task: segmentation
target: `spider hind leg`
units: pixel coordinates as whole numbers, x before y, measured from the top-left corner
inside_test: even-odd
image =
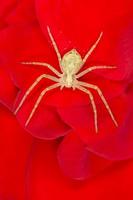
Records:
[[[32,84],[27,90],[20,102],[14,113],[16,116],[17,113],[20,109],[29,95],[39,82],[44,78],[50,79],[51,80],[55,82],[60,82],[57,80],[59,79],[55,77],[47,74],[43,74],[41,75],[37,78],[36,79]]]
[[[44,89],[39,96],[30,114],[25,124],[25,126],[27,126],[31,120],[33,116],[35,113],[35,112],[39,105],[42,99],[47,92],[56,88],[60,86],[60,83],[56,83]]]
[[[98,127],[97,114],[97,110],[96,106],[92,93],[88,90],[80,85],[77,85],[76,88],[85,93],[88,95],[89,95],[92,107],[93,108],[94,118],[95,130],[97,134],[98,132]]]
[[[103,94],[101,90],[98,86],[84,82],[79,81],[79,83],[81,86],[93,89],[96,91],[97,91],[97,92],[99,95],[102,101],[105,106],[105,107],[107,110],[110,116],[116,127],[118,127],[118,124],[110,107]]]

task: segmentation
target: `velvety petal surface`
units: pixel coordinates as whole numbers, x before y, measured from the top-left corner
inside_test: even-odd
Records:
[[[64,173],[66,175],[71,178],[79,180],[83,180],[90,177],[95,176],[103,170],[108,166],[112,164],[112,162],[108,160],[106,160],[101,157],[99,157],[91,152],[87,150],[87,148],[85,144],[77,137],[76,133],[72,132],[66,136],[61,143],[58,150],[58,159],[60,166]]]
[[[10,109],[11,110],[13,110],[13,107],[16,96],[18,91],[14,84],[13,83],[10,76],[7,71],[3,70],[5,69],[0,69],[0,102]]]
[[[106,199],[112,200],[113,199],[122,199],[122,200],[126,199],[130,200],[133,195],[132,189],[133,165],[132,161],[122,161],[117,163],[112,166],[107,168],[107,169],[97,176],[88,180],[84,181],[76,181],[68,178],[64,176],[59,167],[56,157],[58,147],[58,143],[53,142],[41,141],[39,140],[34,143],[32,154],[33,152],[30,162],[28,170],[27,189],[28,198],[32,200],[36,200],[50,199],[48,200],[57,199],[61,200],[64,199],[75,199],[79,200],[84,199],[97,200],[97,199],[101,200]]]
[[[1,200],[8,199],[16,200],[14,199],[25,200],[26,198],[26,182],[27,170],[29,159],[31,152],[31,148],[33,140],[31,136],[21,128],[12,113],[2,106],[0,106],[0,192]]]
[[[60,108],[59,111],[61,115],[65,122],[71,126],[77,133],[81,139],[87,146],[88,144],[88,150],[89,150],[108,159],[120,159],[118,160],[131,158],[133,153],[132,150],[132,141],[133,143],[132,134],[132,102],[131,104],[132,94],[129,99],[128,100],[125,94],[125,96],[116,98],[111,101],[110,105],[113,110],[114,107],[114,114],[118,122],[118,127],[115,127],[112,120],[109,115],[105,108],[101,104],[97,106],[98,112],[98,133],[97,135],[95,131],[94,120],[93,112],[91,106],[88,106],[76,108],[71,108],[71,110]]]

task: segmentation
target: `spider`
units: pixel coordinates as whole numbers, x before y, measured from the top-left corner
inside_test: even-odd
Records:
[[[98,127],[97,110],[93,95],[89,89],[94,89],[99,95],[112,120],[117,128],[118,124],[112,112],[110,107],[105,98],[100,88],[96,85],[80,81],[79,79],[86,74],[92,71],[100,69],[113,69],[117,67],[113,66],[105,66],[107,65],[99,66],[92,66],[80,72],[79,73],[80,70],[85,64],[88,58],[92,53],[99,43],[102,37],[103,33],[104,32],[101,32],[98,38],[95,42],[91,47],[83,58],[81,56],[76,49],[73,49],[64,54],[62,58],[57,45],[49,27],[47,25],[47,28],[48,34],[54,49],[57,56],[61,72],[57,71],[54,67],[47,63],[41,62],[21,62],[21,64],[28,65],[37,65],[44,66],[51,70],[56,76],[54,76],[47,74],[43,74],[36,78],[36,79],[32,84],[27,90],[24,95],[16,109],[14,113],[17,114],[17,113],[20,109],[24,103],[28,96],[39,82],[43,79],[49,79],[55,82],[55,83],[47,87],[42,91],[37,100],[25,124],[25,126],[27,126],[31,120],[34,114],[44,96],[47,92],[56,88],[60,87],[61,91],[64,87],[68,88],[72,88],[73,90],[77,89],[87,94],[89,97],[93,110],[94,116],[94,120],[95,132],[98,133]]]

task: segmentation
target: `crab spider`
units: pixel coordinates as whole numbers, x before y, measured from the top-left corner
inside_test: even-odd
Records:
[[[27,126],[31,120],[35,112],[44,96],[47,92],[59,87],[62,89],[65,87],[68,88],[72,88],[73,90],[77,89],[87,94],[90,100],[93,109],[94,117],[94,122],[96,134],[98,131],[98,121],[97,110],[93,95],[89,89],[93,89],[97,92],[110,116],[112,120],[117,128],[118,124],[112,112],[110,107],[105,98],[101,90],[98,86],[84,82],[79,81],[78,79],[88,73],[95,70],[102,69],[113,69],[117,67],[113,66],[93,66],[86,69],[79,73],[78,73],[83,66],[86,62],[88,58],[95,49],[100,41],[103,34],[103,32],[101,32],[98,38],[94,44],[92,46],[82,60],[81,55],[80,55],[75,48],[69,51],[62,57],[52,34],[48,26],[47,28],[48,34],[52,43],[54,49],[56,53],[61,71],[61,72],[57,71],[54,67],[47,63],[41,62],[21,62],[21,64],[30,65],[40,65],[49,68],[56,76],[49,75],[47,74],[43,74],[36,78],[36,79],[32,84],[27,90],[24,95],[15,111],[15,115],[18,112],[24,103],[28,96],[39,82],[43,79],[49,79],[55,82],[57,82],[56,83],[44,89],[39,96],[25,124],[25,126]]]

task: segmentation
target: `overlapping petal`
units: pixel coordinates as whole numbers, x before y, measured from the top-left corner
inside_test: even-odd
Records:
[[[33,136],[42,139],[56,139],[64,136],[63,140],[52,152],[56,153],[57,149],[59,163],[65,174],[75,179],[84,179],[92,176],[104,169],[114,160],[122,160],[132,158],[133,154],[132,146],[133,142],[132,133],[132,122],[133,106],[131,102],[133,97],[132,86],[133,79],[132,60],[133,55],[132,50],[132,23],[131,23],[133,7],[129,5],[131,1],[123,1],[120,3],[113,0],[108,2],[108,7],[106,1],[95,1],[91,2],[87,1],[82,2],[72,1],[46,1],[38,0],[28,2],[24,0],[19,3],[11,1],[10,8],[4,3],[4,10],[2,13],[2,22],[0,36],[0,41],[1,45],[0,50],[1,77],[0,98],[1,103],[5,105],[13,111],[19,104],[23,96],[31,84],[42,74],[56,75],[45,67],[29,65],[23,65],[21,61],[34,61],[47,62],[59,70],[59,64],[47,31],[48,25],[58,45],[62,56],[72,48],[76,48],[83,57],[97,38],[100,32],[103,31],[103,37],[98,46],[86,63],[83,69],[93,65],[115,65],[118,69],[95,71],[84,76],[81,80],[99,86],[105,96],[118,123],[118,129],[114,124],[96,91],[91,90],[95,100],[98,113],[98,134],[95,133],[94,120],[94,115],[89,98],[86,94],[76,90],[74,91],[67,89],[61,91],[58,89],[47,93],[44,97],[31,121],[27,127],[24,126],[42,90],[54,83],[48,80],[42,80],[30,94],[18,112],[16,117],[23,128]],[[46,146],[50,151],[49,144],[46,142]],[[60,173],[58,167],[55,163],[57,171]],[[13,4],[16,7],[12,10]],[[111,10],[115,7],[114,13]],[[52,173],[56,177],[55,172]]]
[[[39,21],[42,30],[48,39],[47,33],[46,26],[50,27],[52,31],[60,50],[61,54],[63,54],[67,51],[75,47],[83,57],[91,46],[95,41],[102,30],[103,32],[103,36],[98,46],[86,63],[86,68],[90,63],[95,65],[99,64],[108,65],[115,65],[119,68],[115,72],[111,70],[104,73],[103,71],[98,73],[109,79],[116,80],[122,80],[126,79],[131,75],[132,71],[131,64],[127,63],[123,64],[125,61],[121,54],[121,50],[125,52],[125,48],[123,45],[126,35],[126,43],[128,43],[128,47],[132,48],[132,36],[131,25],[129,28],[129,24],[131,24],[133,18],[132,16],[133,8],[131,0],[126,1],[122,1],[120,4],[114,0],[112,1],[108,1],[108,6],[105,0],[99,2],[95,0],[91,2],[86,0],[84,3],[75,0],[71,1],[58,1],[58,3],[55,1],[50,1],[36,0],[36,8]],[[125,31],[130,33],[123,34]],[[114,12],[111,11],[114,10]]]
[[[0,109],[0,191],[1,199],[14,199],[12,200],[18,199],[23,200],[26,198],[25,189],[25,179],[27,175],[27,170],[26,170],[28,165],[31,152],[31,147],[33,142],[33,138],[25,131],[20,126],[10,111],[2,106],[1,104]]]
[[[95,154],[94,154],[90,151],[88,151],[87,147],[78,137],[76,133],[72,132],[69,134],[68,134],[62,142],[59,147],[58,152],[58,160],[61,168],[66,175],[71,178],[79,180],[85,180],[83,179],[89,178],[96,175],[99,172],[103,170],[108,166],[112,164],[112,162],[108,160],[101,157],[99,157]]]
[[[129,161],[118,162],[112,166],[108,167],[102,174],[92,178],[85,181],[77,181],[66,177],[62,174],[57,161],[56,157],[56,153],[58,148],[58,144],[53,141],[50,142],[46,141],[39,140],[34,143],[32,157],[30,161],[28,170],[29,174],[27,181],[27,191],[29,199],[36,200],[50,199],[50,200],[54,198],[59,200],[64,199],[75,199],[79,200],[84,199],[98,200],[107,199],[111,200],[114,199],[131,199],[133,195],[132,190],[132,183],[133,171],[132,173],[133,164],[131,160]]]
[[[15,99],[17,95],[18,90],[13,83],[10,76],[6,70],[2,69],[0,69],[0,102],[10,109],[11,110],[13,110],[13,107]]]

